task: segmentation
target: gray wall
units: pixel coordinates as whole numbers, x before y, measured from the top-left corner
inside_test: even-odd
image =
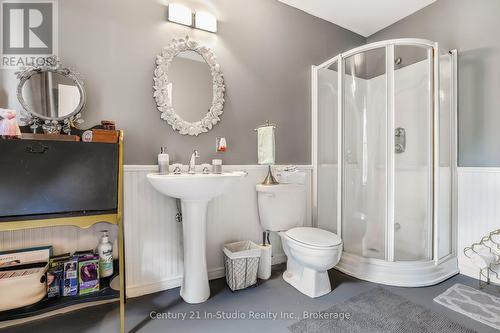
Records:
[[[192,149],[197,148],[201,154],[200,162],[210,161],[215,156],[215,137],[226,136],[229,150],[221,156],[226,164],[256,164],[256,136],[253,129],[267,119],[277,123],[277,163],[309,164],[311,139],[310,92],[310,66],[325,61],[340,52],[365,43],[366,38],[273,0],[243,0],[179,1],[194,9],[205,9],[217,15],[219,26],[218,34],[213,34],[166,22],[166,5],[160,1],[146,0],[59,0],[59,55],[64,64],[72,67],[82,74],[88,94],[88,103],[83,116],[88,127],[96,124],[102,119],[114,120],[125,132],[125,164],[154,164],[160,146],[167,145],[173,161],[187,163]],[[198,137],[180,136],[167,123],[161,120],[152,97],[152,76],[156,54],[174,38],[188,35],[214,49],[225,76],[227,91],[222,121],[211,131]],[[3,71],[2,83],[9,89],[0,95],[3,106],[15,105],[14,80],[11,72]]]
[[[318,64],[340,52],[365,43],[364,38],[349,31],[273,0],[181,0],[195,10],[204,9],[218,15],[219,33],[213,34],[166,22],[166,0],[65,0],[59,2],[59,54],[64,64],[73,67],[81,73],[86,83],[89,99],[84,115],[87,127],[97,124],[101,119],[113,119],[126,134],[125,159],[126,164],[154,164],[159,146],[167,145],[174,161],[186,163],[192,149],[199,148],[204,162],[217,156],[214,150],[216,136],[226,136],[230,150],[221,156],[227,164],[256,164],[256,138],[252,128],[268,119],[278,123],[277,163],[310,163],[310,64]],[[419,37],[438,41],[446,49],[459,49],[459,163],[463,166],[500,166],[500,40],[500,0],[438,0],[437,2],[369,37],[368,42],[392,38]],[[224,72],[227,86],[226,102],[221,122],[211,132],[195,137],[182,136],[174,132],[166,122],[161,121],[152,97],[152,75],[155,57],[174,37],[190,36],[214,49]],[[0,107],[20,108],[15,97],[16,79],[12,70],[0,70]]]
[[[449,50],[457,48],[459,54],[458,74],[459,78],[459,165],[484,167],[493,166],[500,166],[500,0],[439,0],[433,4],[369,37],[368,42],[388,39],[409,37],[424,38],[439,42],[442,47]]]

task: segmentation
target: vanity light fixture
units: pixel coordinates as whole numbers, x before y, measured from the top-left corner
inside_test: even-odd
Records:
[[[202,11],[195,13],[195,27],[199,29],[215,33],[216,31],[217,33],[217,20],[214,14]]]
[[[193,15],[191,9],[183,5],[174,3],[172,3],[168,5],[168,12],[167,17],[168,21],[169,21],[189,26],[192,26],[193,22]]]
[[[193,14],[192,10],[188,7],[184,5],[175,3],[169,3],[168,6],[167,20],[176,23],[188,26],[194,28],[214,33],[217,32],[217,20],[216,16],[208,12],[202,11],[197,12]]]

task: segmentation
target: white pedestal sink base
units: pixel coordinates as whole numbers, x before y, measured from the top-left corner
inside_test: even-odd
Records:
[[[183,278],[180,294],[184,301],[188,303],[200,303],[204,302],[209,298],[210,294],[206,260],[206,220],[208,200],[195,200],[197,201],[181,200],[182,210],[184,271]]]
[[[172,174],[162,175],[155,173],[148,174],[147,178],[155,189],[165,195],[181,199],[182,206],[183,228],[184,270],[183,280],[180,293],[182,298],[189,303],[198,303],[205,302],[210,296],[206,258],[206,222],[207,208],[209,200],[223,194],[236,180],[245,176],[247,172],[225,172],[221,174]]]

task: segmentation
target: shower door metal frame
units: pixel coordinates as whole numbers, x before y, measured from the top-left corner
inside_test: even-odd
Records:
[[[317,226],[318,217],[317,214],[317,204],[318,200],[317,195],[318,169],[318,134],[318,108],[317,99],[313,96],[317,96],[318,90],[317,82],[318,78],[318,69],[327,68],[336,62],[337,62],[337,69],[340,73],[340,64],[341,56],[340,54],[319,65],[311,65],[311,93],[313,97],[311,99],[312,119],[311,117],[312,125],[311,156],[313,166],[312,175],[312,217],[313,225]],[[340,98],[342,89],[339,89],[342,85],[342,79],[339,74],[337,80],[338,84],[338,109],[340,110],[343,104],[343,98]],[[337,135],[338,145],[337,149],[342,149],[342,132],[338,131]],[[341,179],[341,169],[337,167],[337,179]],[[340,211],[337,210],[337,220],[341,219]],[[342,118],[339,111],[338,113],[337,121],[341,121]],[[337,225],[337,234],[341,234],[339,227]],[[341,166],[341,160],[337,160],[337,164]],[[337,158],[342,158],[339,153]],[[343,64],[342,66],[342,72],[344,69]]]
[[[317,101],[318,85],[318,70],[329,67],[337,61],[338,75],[338,99],[337,112],[338,116],[337,185],[337,234],[342,236],[343,170],[344,98],[344,89],[345,59],[354,55],[376,49],[385,49],[386,65],[386,147],[387,151],[386,182],[386,222],[385,259],[365,258],[369,260],[394,262],[395,239],[394,234],[394,209],[395,193],[394,180],[395,175],[394,154],[394,117],[395,113],[394,70],[394,52],[395,46],[407,46],[424,47],[429,50],[428,55],[432,55],[432,68],[430,68],[429,83],[430,98],[429,131],[431,145],[429,154],[430,160],[429,167],[432,171],[429,178],[428,214],[433,217],[428,219],[428,250],[427,259],[419,262],[425,262],[432,261],[435,266],[455,255],[456,233],[455,211],[456,157],[456,96],[452,96],[451,133],[451,153],[450,166],[452,179],[450,183],[452,188],[451,197],[452,214],[451,229],[452,227],[451,242],[452,246],[451,253],[439,259],[439,225],[438,220],[439,210],[435,207],[439,207],[439,140],[440,130],[439,121],[440,107],[439,103],[440,79],[439,47],[438,43],[422,39],[405,38],[377,42],[361,46],[340,54],[317,66],[312,66],[312,83],[311,87],[312,97],[312,135],[313,189],[312,193],[313,211],[313,221],[317,227],[318,218],[317,213],[318,151],[318,106]],[[456,50],[455,57],[452,56],[453,76],[452,83],[456,85]],[[450,93],[455,94],[456,86]]]
[[[456,48],[447,52],[450,56],[450,123],[450,166],[450,189],[451,193],[450,197],[451,209],[450,215],[451,221],[451,237],[450,242],[451,248],[451,252],[439,258],[439,247],[436,251],[436,256],[434,259],[435,264],[438,265],[452,258],[457,256],[457,213],[458,193],[457,189],[458,179],[457,171],[458,165],[458,93],[458,52]]]

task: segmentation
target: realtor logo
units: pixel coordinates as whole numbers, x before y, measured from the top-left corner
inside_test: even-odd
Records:
[[[56,54],[57,38],[57,0],[47,0],[43,1],[31,0],[1,0],[1,19],[2,57],[1,68],[13,68],[31,65],[43,66],[46,62],[48,57]]]

